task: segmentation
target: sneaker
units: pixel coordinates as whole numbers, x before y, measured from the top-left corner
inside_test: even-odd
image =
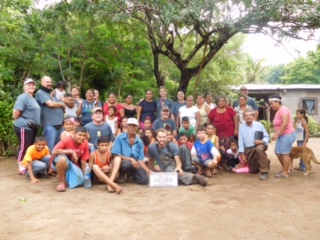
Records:
[[[194,174],[192,178],[192,181],[195,183],[199,184],[203,186],[206,186],[208,181],[208,179],[200,175],[196,174]]]
[[[268,173],[261,173],[260,178],[260,180],[267,180],[269,177]]]
[[[125,183],[125,174],[120,173],[118,180],[119,183]]]
[[[197,169],[195,166],[191,166],[191,168],[185,170],[185,172],[193,173],[193,174],[197,173],[198,170]]]

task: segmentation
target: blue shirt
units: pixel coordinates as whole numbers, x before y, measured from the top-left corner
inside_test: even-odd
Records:
[[[214,144],[210,141],[209,140],[202,144],[199,139],[198,141],[195,141],[193,148],[194,149],[196,150],[196,154],[201,162],[205,162],[206,160],[213,159],[214,157],[212,151],[214,147]],[[193,151],[192,152],[193,154]]]
[[[263,125],[259,122],[255,121],[253,121],[251,126],[249,126],[245,123],[240,125],[239,132],[238,144],[239,146],[239,153],[244,153],[246,148],[254,147],[255,145],[254,140],[255,142],[254,136],[255,138],[255,132],[258,131],[262,131],[263,133],[263,137],[262,141],[263,141],[265,146],[268,146],[269,138],[269,136]]]
[[[170,118],[167,119],[167,121],[163,121],[162,118],[160,118],[155,120],[152,127],[155,132],[159,129],[161,128],[165,128],[167,124],[169,127],[170,125],[171,130],[173,131],[177,130],[175,121],[174,121]]]
[[[134,143],[131,147],[130,145],[128,135],[128,133],[123,133],[119,135],[118,135],[115,140],[113,144],[112,150],[111,152],[116,155],[122,155],[128,157],[134,158],[135,160],[142,161],[144,160],[144,146],[142,140],[136,134],[135,138]]]

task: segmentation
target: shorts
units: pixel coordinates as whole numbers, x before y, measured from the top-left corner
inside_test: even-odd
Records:
[[[198,157],[194,156],[192,156],[192,161],[201,166],[203,166],[207,167],[211,166],[213,161],[212,159],[208,159],[204,161],[201,161]]]
[[[67,170],[69,166],[69,165],[71,162],[65,154],[61,154],[61,155],[56,156],[52,162],[51,167],[55,172],[57,172],[56,167],[55,167],[58,161],[62,156],[66,157],[67,161]]]
[[[296,139],[296,133],[294,132],[290,134],[287,134],[279,136],[276,142],[275,151],[276,154],[280,154],[284,155],[289,154],[292,148],[292,146]]]

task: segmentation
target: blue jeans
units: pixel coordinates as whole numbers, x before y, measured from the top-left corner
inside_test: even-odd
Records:
[[[39,160],[33,160],[32,163],[32,171],[34,175],[38,173],[46,173],[47,170],[49,166],[49,161],[51,157],[50,155],[48,156],[46,156]]]
[[[44,129],[44,136],[46,137],[47,145],[51,153],[54,147],[60,140],[60,135],[63,129],[61,128],[56,128],[53,126],[45,126]]]
[[[299,167],[303,170],[305,171],[306,169],[306,167],[302,159],[300,159]],[[297,141],[297,146],[302,146],[304,141]]]

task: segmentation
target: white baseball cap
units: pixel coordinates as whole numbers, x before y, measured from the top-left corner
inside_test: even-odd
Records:
[[[127,125],[132,124],[138,126],[138,122],[136,118],[129,118],[127,121]]]
[[[28,78],[24,81],[24,85],[30,83],[34,83],[35,84],[34,80],[30,78]]]

